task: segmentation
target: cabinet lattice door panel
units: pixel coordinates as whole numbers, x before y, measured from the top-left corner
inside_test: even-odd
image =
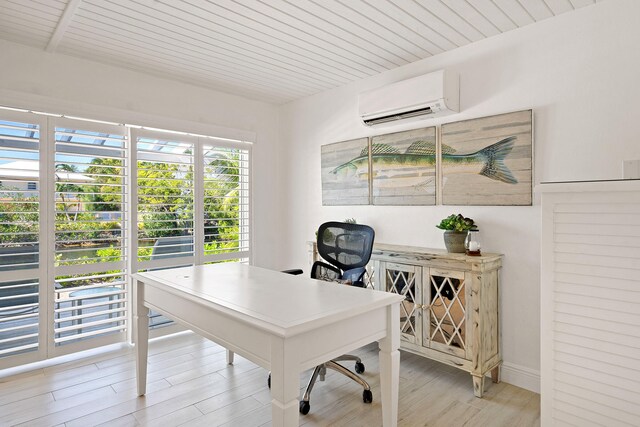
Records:
[[[421,267],[390,263],[386,263],[384,270],[384,288],[387,292],[396,293],[405,297],[405,299],[400,306],[400,316],[401,340],[419,345],[419,340],[422,334],[422,329],[421,320],[419,314],[422,299],[421,292]]]
[[[466,339],[466,330],[467,326],[466,317],[466,290],[464,273],[430,269],[429,280],[430,288],[428,303],[428,320],[423,343],[429,343],[430,348],[454,354],[461,357],[466,357],[467,344]]]

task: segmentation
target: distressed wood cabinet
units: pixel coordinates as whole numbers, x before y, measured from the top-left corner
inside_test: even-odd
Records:
[[[369,273],[370,285],[377,289],[400,294],[406,298],[400,307],[401,349],[465,370],[472,375],[475,396],[482,397],[485,377],[490,371],[494,382],[499,382],[501,362],[499,319],[499,271],[501,267],[502,254],[486,254],[476,257],[450,253],[442,250],[377,243],[374,247]],[[310,262],[319,259],[313,242],[309,242]]]

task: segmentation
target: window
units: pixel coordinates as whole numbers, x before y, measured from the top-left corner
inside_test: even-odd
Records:
[[[25,121],[34,118],[26,115],[6,114],[3,118],[8,119],[10,115],[13,120],[0,120],[0,177],[2,181],[0,188],[0,278],[0,357],[14,356],[37,351],[40,347],[39,333],[40,299],[39,245],[40,239],[40,194],[29,186],[39,181],[40,143],[40,126],[37,121],[30,123]]]
[[[249,150],[234,148],[217,147],[206,143],[202,148],[204,165],[204,254],[206,262],[225,261],[246,261],[249,255]]]
[[[0,313],[0,368],[126,340],[130,319],[130,277],[131,272],[213,262],[248,262],[250,258],[250,145],[242,142],[133,127],[0,109]],[[156,329],[171,322],[157,313],[152,313],[149,326]]]
[[[112,334],[123,334],[126,330],[126,306],[127,297],[125,216],[126,208],[126,160],[127,138],[122,127],[109,126],[58,119],[55,129],[55,158],[52,178],[55,182],[55,297],[54,342],[58,346]],[[116,336],[104,341],[120,341],[124,336]]]

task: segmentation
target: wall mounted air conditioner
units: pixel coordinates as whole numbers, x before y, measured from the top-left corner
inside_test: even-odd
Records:
[[[359,95],[359,113],[365,125],[371,126],[382,125],[393,125],[410,120],[423,119],[455,112],[459,112],[459,78],[456,72],[441,70],[398,82],[379,88],[364,92]]]

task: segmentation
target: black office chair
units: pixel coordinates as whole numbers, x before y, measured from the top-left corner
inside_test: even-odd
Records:
[[[317,237],[317,251],[325,261],[317,261],[312,265],[311,278],[329,281],[339,281],[353,286],[366,287],[364,282],[365,268],[370,259],[375,235],[374,229],[366,225],[337,222],[326,222],[319,227]],[[363,387],[363,402],[372,403],[372,393],[367,382],[357,375],[365,371],[364,365],[359,357],[352,355],[344,355],[318,366],[314,370],[300,405],[301,414],[307,414],[310,409],[310,394],[318,378],[323,382],[327,368],[332,369],[348,377]],[[337,362],[348,360],[355,361],[355,374]]]

